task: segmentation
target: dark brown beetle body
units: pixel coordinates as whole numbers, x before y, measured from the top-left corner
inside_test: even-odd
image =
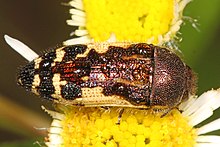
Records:
[[[77,105],[89,107],[96,106],[116,106],[125,107],[146,108],[171,109],[175,107],[195,92],[195,76],[191,69],[186,65],[183,62],[178,56],[167,49],[143,43],[134,44],[128,43],[92,43],[90,44],[66,46],[53,50],[36,59],[20,69],[18,76],[18,83],[27,89],[47,99],[55,101],[53,102],[71,105]]]

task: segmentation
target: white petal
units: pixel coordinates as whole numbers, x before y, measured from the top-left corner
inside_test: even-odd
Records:
[[[162,35],[158,35],[158,42],[161,43],[162,43],[164,39]],[[160,45],[162,44],[157,44]]]
[[[73,0],[68,3],[71,5],[71,6],[81,10],[83,10],[83,5],[82,0]]]
[[[71,15],[72,21],[81,23],[85,24],[86,20],[85,21],[85,17],[80,16],[76,15],[72,15],[72,17]]]
[[[154,41],[154,37],[150,37],[152,38],[150,38],[146,41],[149,45],[150,44]]]
[[[180,0],[179,7],[179,12],[182,12],[185,7],[188,3],[192,1],[193,0],[182,0],[181,2]]]
[[[215,93],[212,95],[216,98],[215,99],[211,105],[211,107],[215,110],[220,107],[220,89],[215,90]]]
[[[206,135],[202,136],[198,136],[196,140],[196,142],[209,143],[216,143],[220,144],[220,136],[213,135],[209,135],[205,136]]]
[[[49,144],[54,145],[61,145],[63,142],[63,140],[61,136],[57,134],[48,134],[50,142]]]
[[[92,38],[91,40],[88,36],[81,36],[83,37],[73,38],[63,42],[64,45],[69,45],[80,44],[91,43],[92,42]]]
[[[61,128],[57,127],[53,127],[51,126],[49,130],[49,133],[52,134],[59,134],[64,130]]]
[[[114,33],[112,33],[107,41],[108,42],[116,42],[117,41],[116,36]]]
[[[83,36],[88,35],[88,31],[86,30],[77,30],[73,33],[77,36]]]
[[[179,105],[179,109],[185,111],[195,102],[196,98],[197,97],[191,96],[190,97],[187,101],[186,101],[182,103]]]
[[[183,112],[183,115],[188,116],[192,115],[194,113],[199,109],[202,110],[200,109],[205,109],[209,107],[210,108],[215,109],[219,107],[220,105],[220,91],[219,89],[217,90],[211,90],[207,92],[202,94],[201,96],[196,99],[196,101]]]
[[[65,115],[57,112],[55,111],[49,110],[47,109],[43,106],[41,106],[41,108],[55,119],[62,120],[65,118]]]
[[[197,111],[191,115],[189,117],[189,124],[192,126],[194,126],[200,123],[208,118],[212,115],[213,115],[213,109],[207,107],[206,109],[200,108],[202,109],[198,109],[198,111]]]
[[[175,34],[177,33],[175,32],[178,32],[180,28],[180,24],[181,25],[183,21],[182,20],[178,20],[177,23],[175,20],[175,24],[172,25],[170,29],[170,33],[171,32]]]
[[[85,22],[74,21],[72,20],[68,20],[66,21],[68,25],[75,26],[84,26],[84,28],[86,24],[85,23]]]
[[[197,143],[197,145],[196,143],[194,147],[220,147],[220,144],[216,143]]]
[[[51,124],[52,127],[61,127],[62,126],[61,121],[62,120],[54,119],[53,120]]]
[[[220,118],[207,124],[201,127],[197,130],[197,133],[198,135],[203,134],[217,130],[219,130],[220,128]]]
[[[26,59],[29,61],[31,61],[38,57],[38,54],[36,53],[26,45],[20,41],[11,37],[7,35],[4,35],[5,40],[7,43],[9,45],[17,52],[21,55]]]
[[[71,14],[80,16],[85,17],[86,16],[85,12],[77,9],[76,9],[73,8],[69,10],[70,15]]]
[[[168,31],[164,36],[165,37],[163,37],[165,42],[166,42],[170,41],[172,33],[173,32]]]

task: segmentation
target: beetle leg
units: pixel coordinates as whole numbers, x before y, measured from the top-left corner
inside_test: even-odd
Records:
[[[176,109],[181,113],[184,111],[182,110],[177,107]]]
[[[120,108],[118,119],[118,123],[117,121],[116,125],[120,125],[120,120],[121,122],[122,115],[124,111],[124,108],[122,108],[121,110]]]
[[[164,110],[164,113],[159,117],[162,118],[168,114],[173,108],[169,109],[168,108],[165,112]]]
[[[182,109],[181,111],[178,107],[171,107],[173,108],[169,108],[164,111],[164,113],[160,116],[161,118],[165,116],[169,113],[174,109],[176,109],[181,113],[182,113]]]
[[[106,110],[110,110],[110,107],[106,106],[102,106],[99,108]]]

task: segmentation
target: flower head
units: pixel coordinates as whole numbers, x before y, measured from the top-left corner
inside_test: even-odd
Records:
[[[73,32],[78,38],[71,39],[63,43],[66,44],[72,44],[79,43],[79,41],[88,42],[93,41],[104,41],[110,38],[113,33],[118,41],[123,41],[144,42],[156,44],[161,44],[165,42],[169,41],[174,38],[182,23],[182,14],[183,10],[186,5],[190,0],[147,0],[137,1],[129,0],[125,1],[121,0],[110,0],[112,1],[104,0],[73,0],[69,3],[73,8],[69,10],[72,15],[71,20],[67,20],[67,24],[74,26],[78,26],[78,29]]]
[[[120,124],[117,123],[119,114],[118,108],[109,108],[109,110],[93,108],[61,107],[64,113],[60,113],[46,110],[54,118],[49,133],[48,141],[50,142],[45,143],[49,146],[116,146],[132,146],[150,146],[148,147],[165,146],[169,147],[172,146],[184,147],[195,146],[202,146],[206,145],[211,146],[216,146],[220,145],[219,136],[215,135],[205,135],[209,132],[220,129],[219,122],[220,124],[220,119],[218,119],[201,127],[196,126],[211,116],[214,110],[220,107],[220,89],[216,90],[211,90],[203,94],[199,98],[193,97],[180,105],[179,109],[183,110],[182,114],[177,110],[175,109],[167,115],[161,118],[161,113],[153,113],[148,110],[130,109],[125,109],[125,110],[121,117]]]
[[[211,90],[198,97],[192,96],[178,107],[183,113],[175,109],[162,118],[160,113],[154,113],[150,110],[145,110],[125,108],[124,113],[120,116],[119,108],[110,107],[106,110],[103,108],[93,108],[64,106],[59,106],[59,112],[46,110],[53,118],[46,144],[49,146],[141,146],[195,146],[220,146],[219,136],[215,135],[207,135],[207,133],[220,129],[220,118],[214,121],[200,127],[197,125],[212,116],[214,110],[220,107],[220,89],[216,90]],[[75,35],[79,37],[64,42],[65,46],[77,43],[84,43],[94,41],[105,41],[111,36],[115,36],[118,41],[123,41],[144,42],[156,44],[162,44],[173,39],[178,31],[182,22],[182,12],[189,0],[159,0],[135,2],[133,1],[110,1],[74,0],[69,3],[73,8],[69,11],[72,15],[72,19],[67,21],[68,25],[78,26],[78,29],[74,31]],[[7,42],[29,61],[39,56],[25,45],[7,36],[5,36]],[[30,56],[23,50],[27,50]]]

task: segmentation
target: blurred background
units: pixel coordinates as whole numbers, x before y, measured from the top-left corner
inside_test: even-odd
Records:
[[[73,31],[72,27],[66,25],[66,20],[70,18],[69,12],[69,7],[61,4],[69,1],[67,0],[19,0],[0,0],[0,146],[39,146],[46,135],[46,128],[50,126],[51,119],[41,108],[41,104],[48,108],[51,108],[51,103],[43,100],[38,97],[27,92],[16,84],[16,72],[18,67],[27,63],[27,61],[7,45],[4,40],[3,35],[7,34],[20,40],[39,53],[48,48],[56,45],[69,38],[69,34]],[[198,95],[212,88],[220,88],[220,15],[220,0],[214,0],[209,1],[203,0],[195,0],[186,7],[184,12],[184,16],[189,16],[198,20],[198,30],[193,27],[189,19],[186,19],[181,29],[182,40],[180,44],[184,59],[188,65],[190,65],[198,75],[199,80],[198,85]],[[220,116],[220,110],[217,110],[213,118]]]

